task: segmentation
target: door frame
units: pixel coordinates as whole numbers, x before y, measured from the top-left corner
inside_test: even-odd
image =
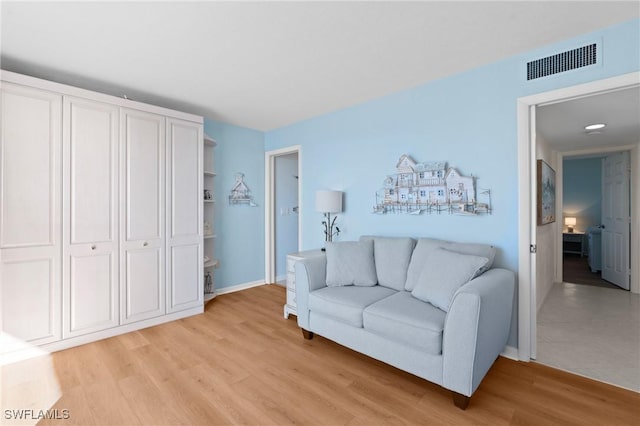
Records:
[[[536,159],[535,120],[535,106],[556,103],[618,89],[640,86],[640,71],[619,76],[523,97],[517,99],[518,179],[518,210],[519,214],[518,233],[519,246],[518,251],[518,358],[522,361],[529,361],[535,354],[536,324],[537,316],[535,305],[536,282],[535,271],[536,260],[535,253],[531,253],[530,246],[536,244],[536,232],[535,197],[536,193],[535,164]],[[640,185],[636,185],[632,192],[631,255],[637,260],[629,264],[640,264],[640,218],[633,212],[640,212]],[[637,181],[640,177],[638,166],[640,162],[640,148],[634,145],[631,150],[632,180]],[[640,293],[640,275],[637,267],[631,271],[631,292]]]
[[[271,284],[276,282],[275,253],[275,157],[296,153],[298,156],[298,247],[302,246],[302,217],[303,213],[302,202],[302,157],[302,149],[300,145],[292,146],[265,152],[265,283]]]

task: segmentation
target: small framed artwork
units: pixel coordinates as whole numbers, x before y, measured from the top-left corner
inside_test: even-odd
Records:
[[[555,222],[556,200],[555,177],[555,171],[543,160],[537,160],[537,225],[544,225]]]

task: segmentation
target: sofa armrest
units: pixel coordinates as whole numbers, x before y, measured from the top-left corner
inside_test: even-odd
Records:
[[[455,295],[445,321],[443,336],[443,386],[460,394],[471,396],[499,354],[503,351],[508,339],[511,323],[515,285],[515,273],[505,269],[494,268],[460,288]]]
[[[326,255],[322,255],[299,260],[295,264],[295,276],[297,315],[298,325],[304,329],[309,331],[309,318],[308,297],[309,293],[315,290],[326,286]]]

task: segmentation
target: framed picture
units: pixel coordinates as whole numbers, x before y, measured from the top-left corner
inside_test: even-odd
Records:
[[[537,225],[543,225],[555,222],[556,201],[555,178],[555,171],[543,160],[537,160]]]

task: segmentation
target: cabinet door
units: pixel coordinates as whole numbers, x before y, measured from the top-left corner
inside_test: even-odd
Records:
[[[63,129],[63,287],[63,338],[71,337],[117,326],[119,322],[118,277],[118,134],[118,106],[77,98],[65,97],[63,107],[64,116]]]
[[[3,341],[1,352],[7,352],[32,344],[44,344],[60,339],[61,248],[60,230],[61,188],[61,136],[62,98],[58,94],[14,84],[2,82],[0,97],[0,283],[1,304],[0,328],[7,341]]]
[[[122,109],[120,121],[121,133],[121,191],[123,203],[121,207],[121,323],[127,323],[159,316],[165,314],[165,273],[164,269],[165,247],[165,118],[158,115],[134,110]]]
[[[202,165],[203,133],[201,124],[177,119],[167,119],[167,195],[168,199],[167,226],[167,311],[173,312],[203,305],[203,243],[202,234],[203,224],[202,211],[203,189],[202,185],[203,175]]]

